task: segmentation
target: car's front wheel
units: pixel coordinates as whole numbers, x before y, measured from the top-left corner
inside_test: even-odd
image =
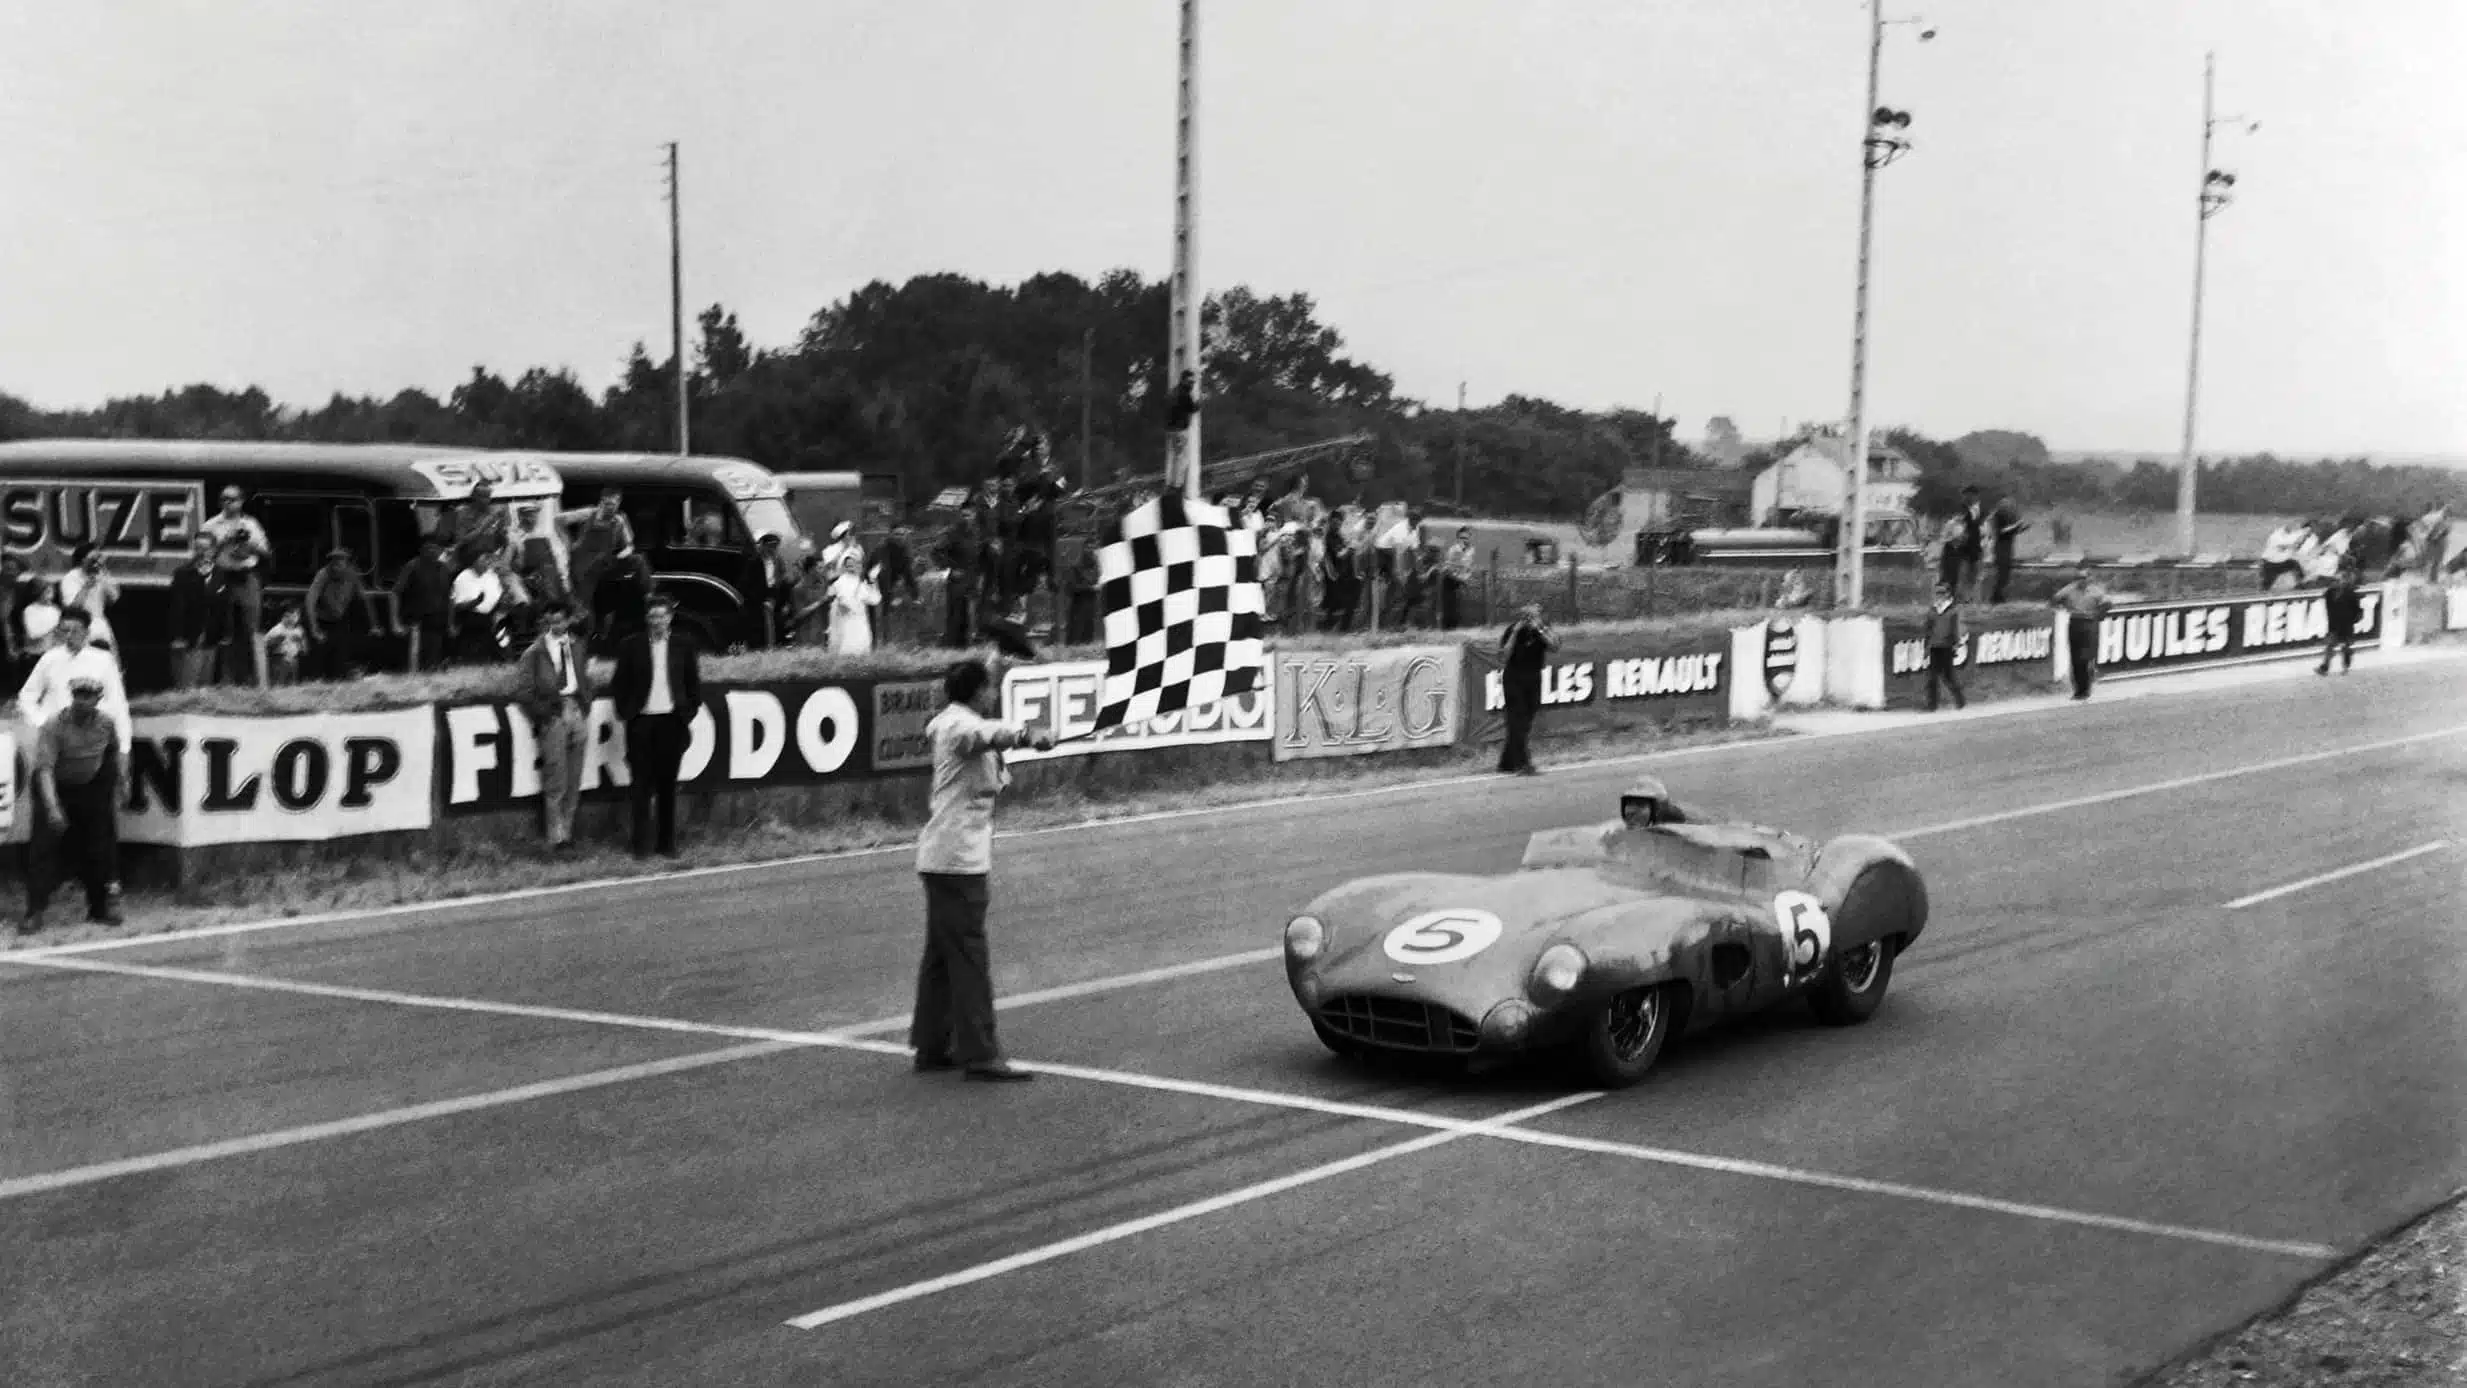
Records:
[[[1596,1085],[1611,1090],[1636,1084],[1651,1069],[1669,1037],[1675,1020],[1677,998],[1673,989],[1663,984],[1628,990],[1609,999],[1586,1023],[1574,1044],[1575,1057],[1582,1072]]]
[[[1810,1007],[1819,1021],[1831,1026],[1848,1026],[1866,1022],[1880,1008],[1892,973],[1894,953],[1890,939],[1880,939],[1855,949],[1839,952],[1826,968],[1809,994]]]

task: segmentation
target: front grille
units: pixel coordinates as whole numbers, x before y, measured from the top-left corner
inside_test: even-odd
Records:
[[[1368,995],[1343,995],[1327,1000],[1317,1015],[1330,1030],[1352,1039],[1383,1047],[1445,1053],[1468,1053],[1479,1046],[1478,1024],[1446,1008],[1421,1002]]]

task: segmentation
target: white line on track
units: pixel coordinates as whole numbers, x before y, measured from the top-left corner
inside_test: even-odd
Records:
[[[1859,1178],[1519,1129],[1493,1133],[1486,1125],[1497,1120],[1454,1119],[1404,1109],[1060,1063],[1013,1060],[1021,1069],[1089,1082],[1432,1129],[1459,1136],[1483,1135],[1577,1150],[1598,1151],[1666,1164],[1884,1195],[2083,1226],[2108,1228],[2263,1251],[2322,1257],[2324,1246],[2262,1239]],[[844,1031],[805,1032],[394,992],[189,969],[78,959],[25,961],[56,970],[100,973],[337,998],[453,1012],[513,1016],[678,1033],[705,1034],[771,1043],[908,1056],[906,1046],[854,1037]],[[160,1155],[136,1161],[177,1165]]]
[[[1282,947],[1267,947],[1178,964],[1007,995],[995,1001],[997,1011],[1050,1002],[1067,1000],[1251,965],[1279,962],[1283,956]],[[840,1035],[854,1037],[877,1035],[903,1030],[910,1025],[911,1017],[904,1014],[831,1030]]]
[[[2430,842],[2402,851],[2303,879],[2246,896],[2226,903],[2222,909],[2238,910],[2308,889],[2443,850],[2451,846],[2447,840]]]
[[[180,1168],[210,1161],[263,1152],[513,1104],[709,1067],[799,1049],[788,1042],[760,1042],[585,1073],[553,1080],[220,1141],[0,1181],[0,1202],[133,1175]]]
[[[1388,1146],[1124,1222],[967,1269],[801,1315],[785,1323],[796,1328],[808,1330],[995,1277],[1199,1217],[1466,1138],[1499,1132],[1517,1123],[1602,1097],[1597,1091],[1565,1097]]]
[[[1501,1139],[1569,1150],[1620,1156],[1657,1164],[1765,1179],[1777,1182],[1885,1196],[1929,1204],[1990,1212],[2053,1223],[2127,1232],[2218,1245],[2243,1250],[2318,1259],[2335,1257],[2337,1249],[2314,1242],[2263,1239],[2214,1230],[2113,1216],[1877,1180],[1526,1129],[1490,1134]]]
[[[1887,839],[1900,840],[1939,835],[2201,785],[2467,734],[2467,724],[2443,729],[2274,759],[2094,794],[2020,807],[2015,809],[1884,833]]]

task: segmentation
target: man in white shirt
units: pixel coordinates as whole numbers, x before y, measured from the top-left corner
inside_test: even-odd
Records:
[[[2259,573],[2260,586],[2263,591],[2272,591],[2281,575],[2293,575],[2301,582],[2304,569],[2298,558],[2300,548],[2309,535],[2309,528],[2299,522],[2289,521],[2274,529],[2267,538],[2262,552]]]
[[[541,793],[547,840],[553,850],[570,850],[595,692],[581,650],[571,634],[572,609],[565,602],[552,602],[542,612],[541,633],[518,662],[515,697],[533,725],[541,763]]]
[[[223,577],[222,596],[232,641],[250,656],[255,683],[262,689],[268,682],[262,614],[263,571],[272,554],[263,524],[243,510],[245,495],[238,487],[225,487],[220,495],[222,511],[199,528],[213,542],[215,562]]]
[[[679,767],[689,743],[693,720],[702,708],[698,653],[690,636],[672,633],[674,600],[656,593],[646,605],[646,631],[629,636],[620,646],[611,687],[615,711],[627,728],[627,760],[631,782],[633,850],[636,857],[647,856],[654,848],[664,857],[677,856],[674,807]]]
[[[988,907],[993,808],[998,795],[1010,782],[1000,751],[1027,745],[1050,751],[1054,736],[990,718],[1000,690],[984,662],[970,659],[951,666],[944,679],[947,705],[927,726],[933,759],[929,820],[917,841],[917,868],[925,889],[927,930],[909,1039],[918,1071],[962,1069],[966,1078],[999,1081],[1032,1079],[1003,1059],[997,1040],[985,922]]]
[[[130,752],[133,728],[122,672],[116,658],[108,651],[90,644],[91,616],[84,608],[66,607],[60,612],[52,646],[38,661],[17,697],[35,731],[71,704],[71,682],[89,676],[101,684],[100,712],[113,724],[124,767]]]

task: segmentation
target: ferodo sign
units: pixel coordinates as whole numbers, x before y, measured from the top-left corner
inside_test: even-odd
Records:
[[[433,818],[429,781],[434,723],[428,707],[383,712],[274,718],[183,714],[142,716],[134,721],[129,796],[120,817],[120,837],[129,842],[182,846],[252,842],[324,840],[430,827]]]
[[[1531,732],[1537,737],[1610,730],[1667,721],[1676,713],[1721,711],[1727,707],[1728,646],[1717,638],[1644,653],[1638,649],[1650,638],[1569,635],[1541,670],[1541,703]],[[1496,740],[1505,736],[1505,689],[1503,669],[1494,646],[1477,645],[1466,647],[1468,741]]]
[[[1435,647],[1396,647],[1344,653],[1295,652],[1271,653],[1275,679],[1272,746],[1275,760],[1355,755],[1407,748],[1454,745],[1464,723],[1462,680],[1464,646]]]
[[[93,542],[108,560],[137,561],[135,567],[171,570],[184,561],[205,513],[202,483],[196,481],[135,479],[110,481],[12,477],[0,479],[0,549],[34,556],[43,572],[65,567],[72,552],[82,543]]]
[[[2298,654],[2321,643],[2328,631],[2326,609],[2319,589],[2294,593],[2219,600],[2140,604],[2111,611],[2099,624],[2098,664],[2102,672],[2125,674]],[[2360,645],[2379,640],[2382,618],[2382,590],[2377,584],[2360,589],[2356,638]]]
[[[1004,753],[1008,761],[1023,762],[1120,750],[1149,749],[1211,743],[1267,741],[1271,736],[1275,707],[1272,691],[1262,688],[1226,700],[1140,722],[1122,724],[1089,737],[1101,699],[1101,684],[1107,668],[1103,661],[1013,665],[1003,676],[1002,718],[1066,739],[1048,753],[1025,747]]]
[[[873,775],[870,739],[874,692],[870,681],[780,681],[735,685],[706,684],[679,770],[681,790],[741,789],[808,784]],[[508,701],[438,704],[435,712],[439,799],[449,814],[495,810],[539,797],[539,746],[529,717]],[[587,797],[614,798],[631,786],[623,725],[616,717],[612,700],[602,696],[593,705],[580,790]]]

